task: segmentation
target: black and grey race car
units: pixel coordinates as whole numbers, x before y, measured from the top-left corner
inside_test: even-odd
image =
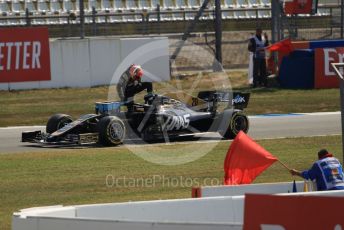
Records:
[[[186,135],[193,135],[198,133],[211,132],[219,132],[224,139],[233,139],[241,130],[247,133],[249,128],[249,120],[242,110],[247,107],[250,95],[249,93],[209,91],[203,91],[198,93],[198,97],[183,97],[184,101],[175,99],[170,96],[155,95],[149,98],[145,98],[145,103],[133,105],[132,109],[125,111],[125,104],[121,102],[97,102],[95,108],[95,113],[80,116],[77,120],[73,120],[70,115],[62,114],[54,114],[48,121],[46,127],[46,133],[39,131],[22,132],[22,142],[26,142],[56,145],[77,145],[97,143],[106,146],[113,146],[121,144],[128,135],[134,135],[145,141],[150,141],[168,139]],[[219,104],[225,104],[223,111],[219,112]]]

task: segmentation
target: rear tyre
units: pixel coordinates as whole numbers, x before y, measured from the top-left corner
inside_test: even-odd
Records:
[[[71,116],[64,114],[56,114],[52,116],[51,116],[48,121],[46,127],[46,132],[50,134],[60,129],[66,125],[72,122],[73,121],[71,117]]]
[[[229,125],[226,131],[222,136],[226,139],[234,139],[239,132],[242,131],[246,133],[248,132],[249,128],[249,121],[246,115],[242,112],[235,112],[232,117]]]
[[[141,134],[140,133],[141,138],[144,142],[151,143],[153,140],[151,136],[148,131],[148,127],[144,129]]]
[[[101,118],[97,125],[97,127],[99,135],[99,143],[105,146],[114,146],[118,145],[122,143],[126,135],[126,129],[124,123],[120,118],[113,116],[107,116],[102,118]]]

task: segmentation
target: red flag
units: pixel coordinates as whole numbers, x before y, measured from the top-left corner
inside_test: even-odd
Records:
[[[248,136],[243,132],[241,130],[232,143],[227,153],[224,164],[224,169],[225,173],[224,182],[225,185],[250,184],[256,177],[278,159],[254,141]]]
[[[290,53],[294,49],[290,39],[288,38],[287,38],[271,45],[266,48],[267,49],[270,51],[277,51],[285,53]]]

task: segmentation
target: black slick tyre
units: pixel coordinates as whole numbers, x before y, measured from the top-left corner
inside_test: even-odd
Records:
[[[48,121],[46,127],[46,132],[50,134],[58,130],[68,124],[72,122],[73,121],[71,117],[71,116],[64,114],[56,114],[52,116],[51,116]]]
[[[235,112],[231,118],[230,124],[229,125],[226,131],[222,136],[226,139],[234,139],[239,132],[242,131],[246,133],[248,132],[249,128],[249,121],[247,116],[242,112]]]
[[[106,146],[114,146],[118,145],[122,143],[126,135],[126,129],[124,123],[120,118],[113,116],[107,116],[100,119],[97,125],[97,129],[99,134],[99,144]]]

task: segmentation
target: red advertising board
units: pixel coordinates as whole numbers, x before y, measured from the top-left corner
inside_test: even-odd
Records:
[[[312,12],[313,1],[311,0],[294,0],[290,1],[285,1],[284,12],[287,14],[311,14]]]
[[[344,62],[344,48],[318,48],[316,49],[315,50],[315,88],[338,88],[339,86],[339,80],[333,68],[330,63],[337,62]]]
[[[244,230],[269,230],[273,229],[280,230],[298,230],[302,229],[321,230],[335,230],[344,228],[344,213],[342,210],[344,203],[344,197],[307,196],[282,196],[249,194],[245,196],[244,219]]]
[[[0,29],[0,82],[16,82],[51,80],[50,63],[49,40],[48,29],[46,28],[41,27],[37,28],[8,28]]]

